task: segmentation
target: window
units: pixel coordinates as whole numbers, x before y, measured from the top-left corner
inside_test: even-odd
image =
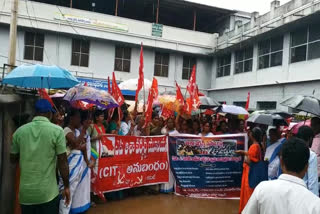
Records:
[[[194,65],[196,65],[196,58],[194,57],[184,56],[183,59],[183,66],[182,75],[182,79],[186,80],[190,79],[190,78],[192,71]]]
[[[235,101],[237,102],[233,102],[233,105],[245,108],[246,104],[246,101]]]
[[[243,50],[236,51],[235,56],[235,72],[236,74],[241,73],[248,72],[252,71],[253,53],[253,47],[248,47],[250,48],[241,49]]]
[[[282,65],[283,44],[283,37],[281,36],[282,37],[278,37],[267,40],[264,41],[259,43],[258,47],[259,47],[258,53],[259,57],[259,69],[262,69],[277,66]]]
[[[24,41],[25,39],[24,55],[24,59],[28,60],[43,61],[44,40],[44,34],[28,32],[25,32],[25,36]]]
[[[154,76],[167,77],[168,77],[169,63],[169,54],[167,53],[162,53],[156,52],[155,57],[155,61]]]
[[[228,76],[230,75],[231,63],[231,54],[227,54],[227,55],[219,57],[218,59],[217,76],[218,77]]]
[[[86,40],[74,39],[72,41],[72,54],[71,65],[86,67],[88,67],[89,59],[89,55],[90,41]]]
[[[320,58],[320,30],[317,24],[312,24],[306,28],[302,28],[296,31],[291,33],[291,63],[309,60]]]
[[[257,102],[257,109],[260,110],[275,110],[277,106],[277,102],[269,101],[264,102],[264,101],[262,102]]]
[[[130,72],[131,56],[131,49],[130,47],[116,46],[115,53],[115,71]]]

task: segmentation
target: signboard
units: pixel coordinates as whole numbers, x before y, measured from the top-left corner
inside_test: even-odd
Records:
[[[95,185],[98,192],[108,192],[148,185],[163,183],[167,183],[169,179],[169,173],[168,148],[167,137],[165,136],[146,137],[124,136],[110,136],[106,142],[110,144],[101,146],[104,151],[100,151],[101,157],[98,162],[98,168],[96,181]]]
[[[110,29],[120,31],[128,32],[128,25],[115,23],[94,19],[78,16],[66,14],[56,13],[54,19],[64,21],[80,24],[91,25],[97,27],[101,27]]]
[[[161,24],[152,23],[152,36],[161,37],[162,37],[163,27],[163,25]]]
[[[108,91],[108,81],[103,79],[97,79],[87,78],[77,77],[77,80],[79,80],[79,82],[83,84],[88,83],[86,84],[90,87],[93,87],[98,89]],[[122,94],[125,96],[135,96],[135,91],[131,90],[121,90]],[[112,85],[112,81],[111,80],[110,85]]]
[[[237,134],[235,135],[224,135],[206,138],[185,136],[173,136],[169,137],[169,147],[171,168],[176,180],[176,194],[193,197],[218,198],[239,198],[240,194],[242,174],[242,166],[243,162],[242,157],[235,154],[235,150],[244,150],[247,142],[247,134]]]
[[[77,79],[80,83],[85,84],[86,82],[88,86],[91,87],[92,87],[103,90],[108,91],[108,81],[106,80],[86,78],[77,77]]]

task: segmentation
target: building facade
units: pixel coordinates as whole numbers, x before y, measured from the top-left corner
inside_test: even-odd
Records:
[[[249,91],[251,95],[250,104],[249,108],[260,110],[269,109],[288,110],[279,103],[290,97],[298,94],[305,95],[314,95],[320,98],[320,89],[319,85],[320,75],[319,71],[320,61],[320,18],[319,13],[320,5],[320,1],[297,0],[293,0],[281,6],[279,1],[272,1],[270,12],[261,16],[256,13],[252,13],[251,21],[245,24],[236,23],[235,28],[218,38],[216,49],[213,54],[212,74],[211,89],[208,90],[209,95],[221,102],[225,102],[228,104],[245,105]]]
[[[201,78],[211,76],[212,59],[209,55],[217,40],[218,34],[180,28],[158,24],[95,12],[32,1],[19,1],[17,47],[17,65],[26,64],[54,64],[67,69],[76,75],[81,77],[102,79],[106,80],[115,70],[117,79],[121,81],[138,77],[140,50],[140,43],[144,44],[144,66],[145,78],[152,80],[153,76],[157,77],[161,91],[173,89],[176,81],[183,86],[186,85],[191,73],[193,65],[196,65],[200,90],[205,90],[211,86],[211,78]],[[0,65],[7,63],[9,36],[9,27],[11,11],[11,1],[0,0],[0,5],[4,6],[0,12]],[[222,13],[228,14],[232,11],[221,9]],[[226,20],[226,25],[230,24]]]
[[[140,48],[140,43],[144,44],[144,67],[145,77],[150,80],[155,76],[158,80],[161,91],[174,89],[176,81],[185,88],[194,64],[197,69],[197,81],[199,89],[218,101],[238,105],[245,105],[248,93],[251,93],[250,109],[282,109],[280,102],[294,94],[313,94],[320,97],[318,68],[320,67],[320,37],[319,18],[320,0],[293,0],[281,6],[279,1],[272,1],[269,13],[263,14],[234,11],[190,3],[183,1],[161,0],[159,9],[153,0],[132,1],[120,0],[121,4],[114,14],[107,3],[99,5],[76,5],[76,8],[70,8],[67,2],[56,6],[52,1],[39,0],[35,1],[19,1],[17,48],[17,65],[26,64],[54,64],[69,70],[80,77],[106,80],[114,70],[119,81],[138,77]],[[11,1],[0,0],[0,65],[7,63]],[[137,12],[129,10],[127,4]],[[153,7],[151,12],[145,11]],[[176,10],[176,21],[174,15]]]

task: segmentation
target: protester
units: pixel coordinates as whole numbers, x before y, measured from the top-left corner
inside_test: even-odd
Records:
[[[154,111],[152,114],[152,122],[150,124],[150,135],[152,136],[161,135],[161,131],[162,127],[160,126],[160,122],[158,113]]]
[[[133,131],[135,125],[133,120],[132,120],[131,116],[128,111],[123,111],[123,117],[121,122],[120,125],[119,133],[118,134],[122,136],[131,135]]]
[[[112,134],[118,134],[119,128],[119,116],[118,111],[116,108],[113,112],[113,114],[111,120],[108,125],[107,133]]]
[[[305,175],[308,169],[308,162],[310,154],[309,149],[303,140],[296,138],[292,138],[283,144],[280,157],[281,166],[283,173],[277,180],[261,182],[255,189],[250,199],[242,213],[243,214],[266,214],[270,213],[279,214],[316,214],[320,213],[320,199],[307,189],[306,185],[302,179]]]
[[[212,132],[211,133],[212,125],[210,122],[204,122],[203,125],[202,131],[199,135],[199,136],[206,137],[210,137],[214,136]]]
[[[178,135],[179,133],[175,128],[175,122],[174,118],[171,117],[167,119],[167,123],[165,127],[162,130],[162,134],[165,135]]]
[[[267,161],[269,162],[268,167],[268,174],[269,180],[277,179],[279,173],[280,161],[279,156],[280,150],[282,145],[280,139],[281,138],[280,134],[276,128],[273,128],[269,130],[269,135],[270,145],[267,147],[265,155],[265,161]]]
[[[194,119],[193,122],[193,133],[191,134],[198,135],[201,133],[201,129],[200,122],[198,119]]]
[[[64,202],[67,207],[70,203],[69,176],[69,170],[66,152],[66,147],[64,135],[62,128],[50,122],[52,118],[52,113],[55,111],[47,100],[41,99],[36,102],[35,107],[36,115],[31,122],[21,127],[14,133],[11,150],[11,161],[15,163],[19,162],[21,171],[20,176],[20,183],[19,198],[21,206],[21,210],[22,214],[32,214],[36,213],[57,214],[59,211],[59,192],[56,177],[56,165],[58,162],[58,167],[64,187],[63,192]]]
[[[135,123],[137,124],[134,128],[133,132],[133,136],[147,136],[147,131],[145,126],[144,128],[145,122],[145,117],[142,115],[138,115],[136,118],[136,119]]]
[[[248,152],[244,151],[236,151],[236,153],[241,155],[244,156],[243,170],[241,186],[239,212],[240,214],[246,205],[250,197],[253,192],[253,190],[249,185],[249,179],[250,163],[252,162],[256,163],[263,159],[263,153],[261,144],[262,138],[262,132],[260,128],[256,127],[254,128],[248,132],[251,143]]]
[[[181,130],[180,128],[179,132],[185,134],[189,134],[189,129],[187,120],[183,119],[181,123]]]
[[[318,174],[318,170],[317,165],[318,165],[317,161],[317,157],[315,153],[310,149],[310,157],[308,163],[308,169],[306,174],[303,179],[305,182],[308,189],[316,195],[319,196]],[[305,141],[306,144],[309,149],[311,146],[314,135],[313,131],[310,127],[306,126],[303,126],[299,128],[297,135],[297,137]]]
[[[221,121],[219,124],[219,125],[216,130],[216,133],[214,134],[218,135],[227,134],[228,132],[228,126],[226,121]]]
[[[245,133],[245,121],[243,120],[239,120],[239,132],[241,133]]]
[[[105,115],[103,111],[97,110],[96,110],[94,114],[94,123],[89,125],[88,132],[90,135],[91,142],[91,146],[95,151],[99,151],[99,143],[101,139],[106,133],[103,123],[105,119]]]
[[[169,182],[164,184],[161,184],[160,187],[160,192],[165,193],[169,193],[174,191],[174,187],[175,179],[171,170],[170,168],[169,177]],[[174,118],[168,118],[167,121],[166,129],[166,133],[163,133],[170,136],[178,135],[179,133],[175,128],[175,122]]]
[[[316,117],[315,117],[311,119],[311,127],[313,130],[315,136],[313,140],[311,150],[316,153],[317,157],[318,165],[318,176],[320,181],[320,118]]]
[[[69,151],[68,160],[70,172],[69,183],[70,181],[70,191],[71,197],[70,199],[71,205],[67,206],[64,199],[60,200],[59,214],[80,213],[85,212],[90,206],[90,182],[86,182],[86,178],[90,167],[91,169],[94,165],[94,163],[89,161],[88,148],[91,148],[90,143],[90,139],[87,134],[87,130],[90,124],[90,120],[84,120],[83,124],[81,124],[81,119],[79,111],[75,109],[71,109],[70,113],[67,114],[66,123],[67,127],[65,127],[64,132],[66,138],[67,144]],[[59,185],[60,189],[63,188],[63,184],[60,179]]]

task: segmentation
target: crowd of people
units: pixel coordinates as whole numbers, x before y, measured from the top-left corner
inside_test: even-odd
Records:
[[[105,111],[97,109],[93,111],[82,111],[75,109],[70,109],[65,113],[55,111],[47,100],[39,99],[35,106],[36,115],[32,121],[18,129],[14,134],[11,152],[12,161],[20,164],[21,173],[20,178],[20,201],[22,213],[82,213],[90,208],[92,201],[91,193],[92,185],[97,169],[99,155],[113,153],[113,148],[107,138],[107,134],[113,134],[125,136],[145,136],[190,134],[205,137],[210,137],[216,135],[243,133],[248,132],[249,140],[249,151],[235,151],[244,157],[240,199],[239,213],[320,213],[319,187],[320,167],[320,118],[313,118],[311,128],[303,125],[296,136],[283,136],[278,126],[271,128],[264,125],[253,124],[247,125],[244,120],[232,116],[225,117],[218,114],[210,115],[201,114],[194,116],[188,116],[181,114],[176,114],[166,118],[161,117],[161,113],[155,109],[152,114],[152,120],[148,123],[144,114],[136,111],[129,113],[126,107]],[[265,160],[268,164],[268,181],[262,182],[255,188],[250,187],[249,182],[250,165]],[[160,192],[172,192],[174,180],[172,173],[170,173],[169,183],[161,186]],[[114,194],[122,195],[121,191]],[[104,146],[100,146],[102,141]]]

